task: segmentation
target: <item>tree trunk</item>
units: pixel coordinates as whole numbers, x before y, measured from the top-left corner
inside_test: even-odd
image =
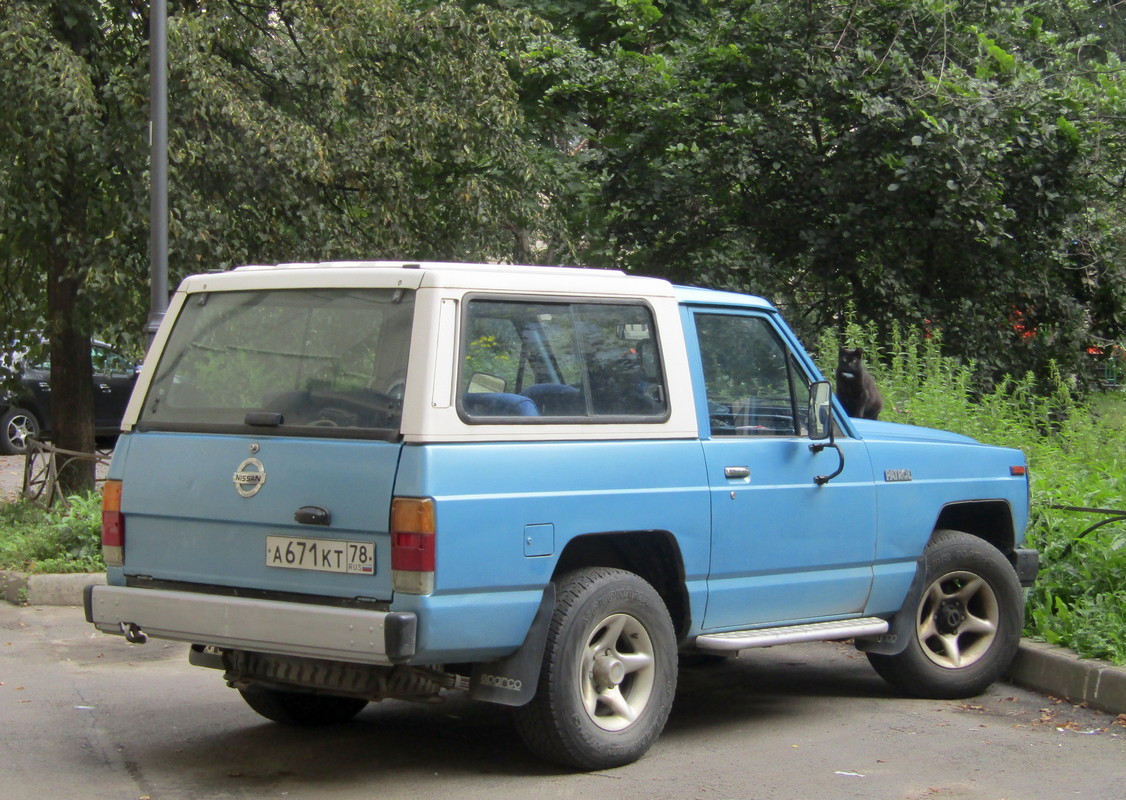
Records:
[[[51,427],[53,444],[58,448],[92,454],[95,445],[94,420],[93,373],[90,345],[90,334],[78,309],[78,296],[82,280],[71,273],[66,262],[55,264],[48,278],[48,334],[50,341],[51,369]],[[59,488],[66,495],[91,491],[95,484],[95,464],[92,460],[76,459],[69,462],[60,458]]]

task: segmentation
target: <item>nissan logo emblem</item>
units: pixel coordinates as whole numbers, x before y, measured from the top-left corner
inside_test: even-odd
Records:
[[[233,480],[236,490],[241,496],[249,498],[257,494],[266,480],[266,474],[264,466],[261,461],[256,458],[248,458],[239,464],[233,476]]]

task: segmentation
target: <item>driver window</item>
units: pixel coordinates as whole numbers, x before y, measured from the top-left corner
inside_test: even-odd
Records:
[[[780,339],[766,320],[760,317],[716,314],[697,314],[695,318],[705,381],[712,436],[795,436],[805,427],[797,410],[808,404],[808,384]]]

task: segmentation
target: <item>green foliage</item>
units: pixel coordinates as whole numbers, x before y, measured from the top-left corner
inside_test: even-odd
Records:
[[[0,569],[41,573],[97,572],[106,570],[101,554],[101,497],[97,494],[68,497],[68,505],[59,504],[46,511],[27,502],[0,503]]]
[[[894,327],[890,344],[880,348],[871,325],[862,326],[849,318],[841,344],[865,347],[869,365],[885,397],[883,420],[940,428],[966,434],[981,441],[1023,450],[1030,466],[1032,507],[1027,541],[1041,552],[1041,571],[1028,595],[1027,628],[1028,634],[1069,647],[1084,656],[1106,658],[1126,665],[1126,597],[1121,586],[1126,570],[1126,522],[1116,521],[1084,534],[1087,529],[1107,516],[1054,509],[1061,506],[1126,510],[1126,393],[1116,392],[1093,396],[1088,403],[1077,403],[1057,371],[1054,375],[1052,393],[1041,395],[1031,374],[1019,379],[1003,378],[990,392],[975,391],[974,367],[942,355],[939,341],[923,332],[911,334]],[[818,363],[828,375],[834,370],[839,339],[830,332],[818,341]]]
[[[895,321],[941,330],[943,352],[975,361],[984,384],[1032,370],[1043,385],[1051,383],[1051,364],[1084,382],[1084,348],[1121,342],[1126,334],[1126,216],[1123,212],[1124,25],[1112,8],[1085,0],[958,4],[916,0],[842,4],[770,0],[660,2],[656,0],[299,0],[257,3],[172,1],[170,26],[171,277],[243,263],[382,256],[592,263],[770,296],[805,335],[835,323],[849,302],[889,340]],[[132,0],[7,2],[0,10],[0,184],[0,339],[35,327],[48,332],[60,372],[55,395],[75,399],[88,383],[83,362],[68,360],[92,331],[107,339],[137,338],[147,301],[147,23],[145,6]],[[86,411],[67,401],[60,418]]]
[[[529,52],[523,87],[537,89],[531,113],[568,121],[570,136],[557,155],[577,192],[565,198],[572,247],[587,261],[697,284],[752,291],[781,303],[806,339],[838,320],[849,302],[888,339],[895,321],[941,329],[944,352],[975,360],[983,384],[1030,370],[1047,385],[1054,360],[1060,372],[1085,379],[1082,351],[1091,341],[1120,341],[1126,333],[1126,269],[1122,262],[1122,116],[1126,111],[1116,54],[1090,46],[1089,32],[1106,28],[1074,24],[1080,2],[1064,2],[1047,27],[1040,5],[971,3],[957,5],[911,0],[844,4],[749,0],[720,4],[662,4],[661,10],[677,9],[675,23],[649,23],[645,36],[618,43],[593,38],[583,17],[568,24],[566,1],[537,0],[526,5],[553,16],[557,45]],[[625,24],[605,3],[589,6],[604,17],[604,30]],[[1079,56],[1090,70],[1073,69]],[[1012,326],[1018,313],[1026,327]]]
[[[468,380],[479,374],[499,378],[504,381],[504,390],[517,385],[516,377],[518,365],[510,354],[514,349],[506,346],[507,342],[500,341],[496,335],[482,334],[469,342],[466,349],[464,373]]]
[[[495,39],[521,23],[496,12],[464,12],[451,3],[410,4],[361,0],[299,0],[245,14],[221,4],[207,14],[181,13],[170,24],[172,102],[171,109],[174,266],[180,271],[240,264],[348,257],[501,258],[511,255],[515,217],[526,211],[522,191],[534,168],[518,135],[519,106]]]
[[[521,110],[503,51],[504,42],[537,25],[525,15],[442,2],[383,0],[298,0],[250,4],[237,0],[202,3],[172,0],[169,26],[170,279],[173,285],[186,274],[244,264],[356,258],[506,259],[519,251],[517,230],[544,227],[535,187],[541,184],[535,148],[521,137]],[[131,0],[0,2],[0,175],[0,341],[8,342],[35,328],[51,339],[56,444],[73,450],[93,450],[90,366],[80,358],[93,333],[111,341],[138,339],[148,308],[148,5]]]

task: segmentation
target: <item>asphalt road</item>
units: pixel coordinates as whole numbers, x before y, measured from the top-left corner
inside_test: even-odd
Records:
[[[636,765],[594,774],[568,774],[536,761],[522,749],[503,708],[473,703],[458,695],[436,706],[388,702],[371,706],[346,725],[315,731],[290,730],[259,719],[215,671],[188,666],[185,646],[155,641],[139,646],[93,631],[76,608],[0,606],[0,791],[6,799],[73,797],[85,800],[271,798],[333,800],[361,798],[550,799],[569,798],[744,800],[848,798],[915,800],[1055,800],[1059,798],[1126,799],[1126,726],[1111,716],[1061,703],[1003,683],[972,701],[932,701],[897,697],[848,645],[818,644],[772,648],[717,665],[684,669],[670,724],[653,750]]]

